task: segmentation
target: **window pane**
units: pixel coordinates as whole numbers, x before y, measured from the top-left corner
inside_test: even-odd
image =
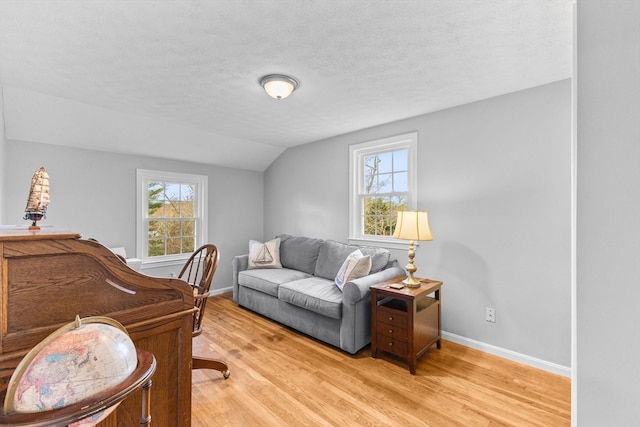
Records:
[[[165,217],[168,218],[178,218],[179,216],[179,211],[180,207],[178,201],[173,200],[168,202],[165,206]]]
[[[179,238],[168,238],[167,241],[166,254],[169,255],[173,255],[182,253],[181,250],[181,239]]]
[[[180,184],[167,182],[165,185],[165,198],[168,200],[175,201],[180,200]]]
[[[393,174],[393,191],[398,192],[408,192],[408,172],[397,172]]]
[[[193,217],[194,208],[194,204],[193,201],[183,201],[181,202],[180,203],[180,217],[186,217],[188,218]]]
[[[191,221],[182,221],[182,228],[181,235],[186,237],[187,236],[194,236],[195,234],[195,221],[189,220]]]
[[[382,153],[378,154],[379,162],[378,169],[378,173],[388,173],[392,172],[394,168],[393,161],[392,152]]]
[[[372,155],[364,157],[364,172],[363,191],[368,194],[371,193],[375,183],[377,179],[377,173],[378,159],[377,155]]]
[[[148,244],[148,256],[152,257],[153,256],[161,256],[165,254],[164,245],[164,240],[162,239],[149,239]]]
[[[393,215],[396,216],[397,212],[407,210],[407,196],[405,195],[398,195],[391,198],[392,207]]]
[[[187,237],[182,239],[182,253],[190,253],[195,251],[195,242],[193,237]]]
[[[377,192],[380,193],[388,193],[393,191],[393,187],[392,174],[381,174],[378,178],[378,187]]]
[[[364,198],[363,217],[363,234],[377,236],[392,236],[397,218],[397,212],[406,210],[407,204],[407,199],[406,195],[396,195],[392,196],[376,196]]]
[[[400,150],[393,152],[393,165],[394,171],[408,171],[408,150]]]
[[[364,235],[392,235],[392,217],[390,213],[392,212],[392,199],[389,197],[370,197],[365,198],[364,223]]]
[[[157,211],[164,205],[163,198],[163,188],[162,184],[155,182],[157,183],[148,183],[148,217],[152,217],[157,216]]]
[[[166,233],[167,237],[177,237],[181,236],[181,228],[180,221],[174,220],[168,220],[170,221],[166,221]]]
[[[190,184],[182,184],[181,187],[181,200],[184,201],[193,201],[194,199],[195,186]]]
[[[164,236],[164,221],[151,221],[149,222],[148,231],[148,237],[151,238],[163,238]]]

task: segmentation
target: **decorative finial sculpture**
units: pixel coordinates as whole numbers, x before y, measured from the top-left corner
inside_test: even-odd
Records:
[[[49,176],[43,167],[40,167],[34,174],[32,178],[30,190],[24,218],[26,220],[32,221],[32,225],[28,228],[31,230],[38,230],[41,228],[35,224],[46,216],[46,211],[50,202],[49,193]]]

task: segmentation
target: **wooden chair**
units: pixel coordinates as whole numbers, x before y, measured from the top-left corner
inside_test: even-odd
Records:
[[[219,261],[219,252],[216,246],[212,244],[205,244],[196,250],[187,261],[178,276],[180,278],[186,281],[194,289],[195,306],[196,310],[193,316],[193,337],[199,336],[202,332],[202,321],[204,317],[207,300],[210,294],[209,289]],[[192,369],[212,369],[220,371],[226,380],[230,374],[227,364],[223,361],[215,359],[196,357],[192,357]]]

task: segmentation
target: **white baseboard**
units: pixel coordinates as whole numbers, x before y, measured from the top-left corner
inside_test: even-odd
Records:
[[[218,289],[210,290],[210,294],[211,296],[223,294],[228,292],[232,292],[232,287],[225,287],[227,288],[222,288]]]
[[[471,339],[454,334],[442,331],[442,338],[459,344],[465,346],[489,353],[500,357],[524,364],[553,373],[567,377],[571,377],[571,368],[526,355]]]
[[[526,355],[471,339],[444,331],[442,331],[442,338],[459,344],[468,347],[482,351],[510,360],[560,375],[567,377],[571,377],[571,368]],[[212,296],[226,293],[232,291],[232,287],[210,290]]]

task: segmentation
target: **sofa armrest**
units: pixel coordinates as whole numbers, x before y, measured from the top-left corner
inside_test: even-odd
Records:
[[[343,288],[343,302],[345,303],[354,304],[366,297],[370,294],[370,286],[386,281],[398,276],[405,276],[405,270],[396,265],[379,272],[362,277],[346,283]]]
[[[238,278],[239,272],[248,269],[249,257],[248,253],[243,255],[239,255],[232,258],[232,285],[233,299],[237,304],[238,284]]]

